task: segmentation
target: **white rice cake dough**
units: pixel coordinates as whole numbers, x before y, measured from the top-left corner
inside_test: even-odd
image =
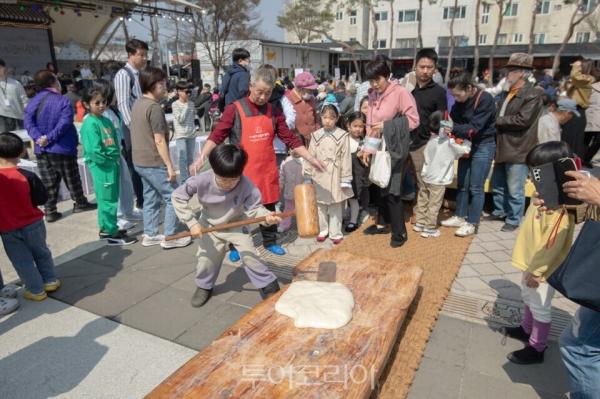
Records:
[[[314,328],[335,329],[343,327],[352,319],[352,313],[354,305],[354,301],[352,293],[345,285],[335,282],[301,281],[297,281],[292,283],[279,299],[275,306],[276,311],[293,319],[295,327],[302,328]]]

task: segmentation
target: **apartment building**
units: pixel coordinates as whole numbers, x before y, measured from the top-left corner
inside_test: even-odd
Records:
[[[482,46],[492,45],[500,13],[499,8],[494,1],[482,2],[480,13],[480,32],[477,38],[475,34],[476,0],[459,0],[455,10],[453,0],[423,0],[423,9],[419,14],[419,0],[401,0],[389,1],[379,0],[373,10],[377,28],[376,49],[412,49],[418,44],[418,20],[422,19],[422,34],[423,46],[441,48],[450,46],[450,24],[454,14],[454,26],[455,44],[459,47],[473,46],[476,41]],[[346,41],[359,41],[365,48],[374,49],[373,17],[368,7],[362,6],[349,10],[343,1],[334,2],[333,11],[336,15],[331,34],[334,39]],[[561,43],[569,27],[569,21],[576,5],[564,0],[544,0],[535,11],[537,13],[534,32],[536,44],[551,44]],[[536,6],[536,0],[514,0],[504,11],[504,18],[498,41],[498,45],[511,45],[528,44],[532,15]],[[588,43],[600,41],[600,10],[591,15],[592,23],[583,22],[577,26],[570,43]],[[585,0],[581,9],[586,10],[593,6],[595,0]],[[292,32],[286,31],[286,42],[297,42]]]

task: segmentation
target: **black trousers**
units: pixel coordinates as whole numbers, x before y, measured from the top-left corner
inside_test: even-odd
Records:
[[[400,196],[390,195],[380,196],[379,201],[377,225],[391,225],[392,234],[391,239],[393,241],[405,241],[407,238],[407,232],[405,224],[404,205]]]
[[[260,225],[260,230],[262,235],[263,241],[263,246],[267,247],[268,246],[276,244],[277,236],[277,225],[266,226]],[[272,203],[270,204],[264,204],[264,207],[271,211],[275,211],[275,207],[276,203]]]
[[[57,211],[57,205],[59,189],[61,180],[64,180],[73,201],[78,205],[84,205],[88,202],[83,192],[79,170],[76,156],[70,156],[61,154],[47,153],[37,154],[38,168],[41,179],[48,193],[48,200],[45,205],[45,210],[47,214],[52,213]]]

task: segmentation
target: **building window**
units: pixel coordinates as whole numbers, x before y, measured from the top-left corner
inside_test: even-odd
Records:
[[[405,49],[409,49],[416,48],[417,46],[417,39],[415,38],[404,38],[402,39],[396,39],[396,48]]]
[[[513,43],[521,43],[523,40],[523,34],[521,33],[515,33],[513,36]]]
[[[455,47],[464,47],[468,46],[468,37],[464,36],[455,36],[454,39],[454,43]],[[448,36],[441,36],[443,37],[438,37],[438,46],[441,47],[450,47],[450,37]]]
[[[507,34],[499,34],[498,37],[497,44],[502,45],[508,44],[507,43]]]
[[[591,34],[590,32],[577,32],[576,35],[576,43],[586,43],[590,42],[590,38]]]
[[[355,37],[350,37],[349,40],[351,42],[356,42],[357,41]]]
[[[453,18],[458,19],[464,19],[466,16],[466,6],[460,6],[455,9],[454,7],[444,7],[443,15],[443,19],[448,20]]]
[[[375,12],[375,20],[378,21],[387,21],[388,17],[388,12],[386,11]]]
[[[557,4],[554,6],[554,10],[557,11],[561,10],[562,9],[562,5],[561,4]]]
[[[404,11],[399,11],[399,15],[398,22],[402,23],[405,22],[413,22],[418,21],[418,10],[402,10]]]
[[[509,4],[506,8],[504,14],[505,17],[513,17],[517,16],[518,12],[518,3],[511,3],[513,4]]]
[[[481,20],[481,24],[485,24],[489,23],[490,7],[490,5],[488,4],[484,4],[482,7],[482,13]]]
[[[580,6],[580,12],[585,13],[589,12],[591,7],[592,7],[595,5],[597,0],[583,0]]]
[[[487,35],[483,34],[484,35],[479,35],[478,43],[479,45],[483,45],[486,44],[487,39]]]
[[[381,39],[377,41],[377,48],[382,48],[382,49],[387,47],[387,44],[386,39]]]
[[[350,25],[356,25],[357,19],[356,14],[357,16],[357,14],[356,10],[353,10],[349,12],[350,20]]]
[[[343,18],[343,12],[339,11],[337,12],[336,13],[336,20],[342,20]]]
[[[538,33],[534,34],[534,44],[544,44],[545,42],[545,33]]]
[[[550,9],[550,1],[544,1],[538,5],[536,11],[537,14],[548,14]]]

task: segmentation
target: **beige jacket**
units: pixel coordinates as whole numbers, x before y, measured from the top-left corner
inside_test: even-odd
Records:
[[[590,103],[590,97],[592,93],[592,85],[596,79],[592,76],[581,73],[581,64],[577,63],[572,66],[570,76],[571,86],[567,92],[568,97],[576,101],[579,106],[585,109],[589,107]]]
[[[349,133],[339,128],[332,132],[326,132],[321,128],[312,134],[309,148],[309,152],[324,164],[326,169],[324,173],[314,169],[309,163],[304,163],[304,176],[311,179],[315,185],[316,190],[317,203],[328,204],[339,203],[353,196],[351,187],[352,175],[352,165]]]

